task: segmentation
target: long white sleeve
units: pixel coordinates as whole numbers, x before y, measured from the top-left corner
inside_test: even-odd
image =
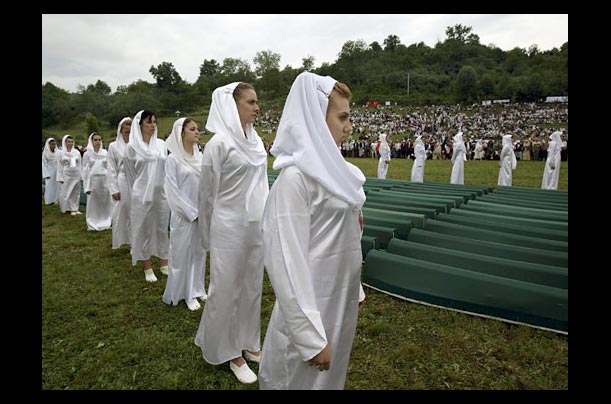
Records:
[[[303,361],[307,361],[319,353],[328,343],[320,312],[317,307],[316,294],[313,285],[312,273],[309,266],[308,253],[310,242],[310,217],[309,202],[310,194],[304,181],[303,174],[293,174],[283,177],[283,188],[270,195],[267,203],[263,228],[265,265],[281,311],[294,345]]]
[[[195,221],[198,216],[198,208],[183,191],[181,191],[179,184],[179,162],[171,155],[166,159],[165,166],[165,173],[166,175],[164,185],[167,199],[172,213],[180,216],[185,220],[191,222]]]
[[[114,146],[114,142],[109,145],[107,157],[107,182],[109,191],[111,195],[116,194],[120,192],[118,181],[118,178],[120,170],[120,163],[118,159],[118,155]]]
[[[91,177],[90,172],[91,174],[90,159],[90,152],[88,151],[83,154],[82,165],[81,175],[83,182],[83,192],[86,193],[91,191]]]
[[[210,226],[215,203],[219,188],[220,179],[222,164],[225,158],[225,151],[222,143],[210,141],[205,147],[202,159],[202,166],[199,185],[198,212],[198,216],[199,228],[203,246],[205,250],[210,251]]]

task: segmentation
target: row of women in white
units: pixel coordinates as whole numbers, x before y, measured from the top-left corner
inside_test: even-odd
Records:
[[[115,183],[108,182],[111,195],[120,194],[120,203],[129,214],[121,219],[117,209],[113,215],[113,249],[125,243],[131,244],[132,265],[144,260],[147,281],[156,280],[149,265],[152,256],[169,259],[169,275],[162,301],[175,304],[206,296],[203,283],[206,251],[210,251],[210,282],[205,306],[195,338],[205,360],[212,364],[227,363],[240,382],[251,383],[258,379],[245,360],[260,362],[259,379],[261,389],[341,389],[344,385],[360,306],[366,298],[360,283],[363,190],[364,176],[360,169],[344,160],[338,147],[351,131],[348,87],[332,78],[305,72],[297,77],[291,88],[271,153],[275,156],[274,169],[282,169],[270,192],[267,177],[267,153],[253,125],[259,109],[255,89],[246,83],[232,83],[214,90],[206,129],[214,133],[201,155],[196,146],[199,132],[195,121],[182,118],[175,122],[171,134],[165,142],[158,138],[154,113],[142,110],[134,116],[128,136],[121,136],[126,119],[119,124],[117,140],[110,145],[107,158],[108,170],[116,173]],[[268,273],[276,298],[262,350],[260,339],[260,314],[264,265]],[[58,160],[65,167],[63,154],[72,156],[72,150],[66,143]],[[70,158],[67,165],[75,169],[79,162]],[[167,229],[171,209],[170,238]]]
[[[560,130],[552,133],[548,148],[548,154],[543,175],[541,188],[557,190],[558,186],[561,158],[562,139]],[[518,166],[512,142],[512,134],[505,134],[502,139],[502,148],[499,161],[499,172],[497,186],[512,186],[512,171]],[[459,131],[453,138],[453,152],[451,160],[453,166],[450,180],[450,184],[464,184],[464,164],[466,160],[466,151],[462,137],[463,133]],[[423,182],[426,153],[421,136],[417,136],[414,150],[415,158],[411,172],[411,182]],[[377,177],[385,180],[391,158],[391,151],[386,139],[387,135],[383,133],[379,135],[379,159]]]

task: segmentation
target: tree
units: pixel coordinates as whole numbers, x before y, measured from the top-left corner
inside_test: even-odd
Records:
[[[302,69],[305,71],[309,71],[313,70],[314,66],[315,58],[314,56],[308,55],[308,56],[302,59]]]
[[[172,63],[168,62],[163,62],[157,67],[153,66],[148,70],[152,74],[156,81],[159,89],[175,89],[184,81],[176,70]]]
[[[457,92],[456,95],[458,100],[462,102],[472,103],[476,97],[478,92],[477,79],[477,74],[474,68],[470,66],[463,66],[460,70],[456,78],[456,88]]]
[[[346,58],[365,52],[367,50],[367,46],[363,39],[357,39],[355,42],[350,40],[344,43],[341,50],[338,55],[339,59]]]
[[[221,68],[221,77],[230,82],[238,81],[243,82],[254,82],[256,78],[252,71],[248,62],[240,58],[226,58],[223,60],[223,64]]]
[[[399,44],[400,44],[400,40],[398,36],[394,35],[389,35],[383,42],[385,46],[384,50],[388,52],[389,51],[391,52],[396,50]]]
[[[467,44],[479,44],[479,36],[470,32],[472,31],[472,27],[463,26],[462,24],[457,24],[452,27],[447,27],[446,32],[447,40],[452,41],[456,41],[460,43]]]
[[[382,50],[382,48],[380,45],[376,40],[369,45],[369,48],[375,53],[376,53]]]
[[[221,67],[215,59],[207,60],[205,58],[203,62],[200,66],[200,76],[207,77],[213,77],[217,75],[221,72]]]
[[[257,52],[253,60],[254,65],[255,63],[255,73],[258,77],[262,77],[265,73],[273,69],[275,69],[279,71],[281,55],[270,50]]]
[[[100,131],[99,130],[99,122],[96,116],[89,112],[87,112],[85,116],[85,124],[87,135],[88,133],[87,137],[88,139],[89,134]]]
[[[72,105],[71,94],[49,82],[47,82],[42,87],[42,128],[46,128],[55,124],[69,122],[75,115]]]

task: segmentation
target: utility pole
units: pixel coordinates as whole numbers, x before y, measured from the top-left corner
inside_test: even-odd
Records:
[[[408,71],[407,82],[407,95],[409,98],[409,93],[410,85],[409,80],[410,82],[410,75]]]

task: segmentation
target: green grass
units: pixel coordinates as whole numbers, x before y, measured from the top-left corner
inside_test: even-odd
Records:
[[[158,262],[152,261],[160,282],[150,284],[144,281],[141,263],[132,268],[128,247],[111,250],[111,231],[87,232],[84,215],[72,216],[61,214],[57,206],[42,205],[42,313],[42,389],[117,389],[126,390],[173,389],[189,390],[212,389],[257,389],[259,384],[243,385],[237,381],[226,364],[217,366],[207,365],[194,341],[202,311],[190,312],[182,301],[178,306],[167,306],[161,300],[167,278],[158,273]],[[568,336],[412,303],[366,288],[367,301],[359,319],[345,389],[568,389]],[[465,167],[465,183],[495,186],[498,173],[497,162],[467,161]],[[543,168],[543,162],[519,162],[514,177],[514,185],[539,187]],[[451,162],[428,160],[425,172],[425,181],[449,182]],[[262,342],[275,296],[268,280],[265,276],[262,303]],[[393,160],[387,178],[408,179],[412,161]],[[377,159],[352,159],[369,176],[376,176]],[[568,163],[563,161],[559,188],[568,189]]]

